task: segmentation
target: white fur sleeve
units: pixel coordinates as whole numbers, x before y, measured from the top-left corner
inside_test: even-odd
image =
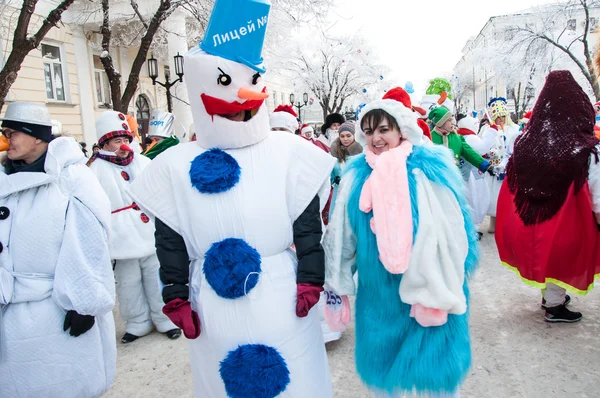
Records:
[[[427,308],[443,310],[451,314],[463,315],[466,311],[466,298],[463,291],[463,286],[465,277],[464,266],[468,251],[468,241],[464,225],[464,219],[459,205],[453,194],[447,187],[434,183],[427,179],[421,170],[416,170],[419,221],[418,228],[408,269],[403,275],[399,289],[401,299],[404,303],[412,305],[419,304]]]
[[[592,202],[593,211],[596,213],[600,213],[600,162],[596,163],[596,156],[592,153],[590,157],[590,162],[588,172],[588,182],[590,190]],[[596,147],[600,153],[600,145]]]
[[[339,295],[354,295],[356,289],[353,278],[353,269],[356,263],[356,238],[352,231],[349,221],[347,206],[354,178],[352,174],[348,174],[343,177],[339,186],[333,215],[332,215],[324,237],[323,244],[325,256],[326,284]]]

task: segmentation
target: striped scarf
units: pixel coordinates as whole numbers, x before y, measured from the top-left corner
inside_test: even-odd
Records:
[[[120,166],[126,166],[130,164],[133,160],[135,155],[131,152],[129,152],[127,156],[124,158],[119,157],[115,155],[109,155],[99,152],[94,155],[93,154],[92,160],[98,158],[109,162]],[[89,163],[92,164],[93,160]]]

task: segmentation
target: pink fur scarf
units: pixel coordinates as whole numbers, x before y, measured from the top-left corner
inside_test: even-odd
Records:
[[[413,145],[405,139],[400,146],[378,155],[366,148],[366,161],[373,170],[363,186],[359,202],[360,211],[367,213],[372,210],[371,228],[376,237],[380,260],[388,272],[395,274],[402,274],[408,269],[413,243],[413,231],[412,212],[406,163],[408,157],[412,151]]]

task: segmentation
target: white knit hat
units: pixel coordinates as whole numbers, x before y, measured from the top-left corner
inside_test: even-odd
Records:
[[[271,129],[276,128],[283,128],[294,134],[298,127],[298,123],[295,117],[287,112],[283,111],[279,112],[273,112],[270,117],[270,123]]]
[[[125,136],[129,137],[130,143],[133,139],[133,135],[126,120],[126,116],[122,113],[114,111],[104,111],[96,121],[96,132],[98,140],[98,144],[101,148],[105,142],[111,138],[121,136]]]

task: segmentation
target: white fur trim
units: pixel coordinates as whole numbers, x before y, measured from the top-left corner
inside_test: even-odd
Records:
[[[287,112],[281,111],[279,112],[273,112],[270,116],[270,125],[271,129],[276,128],[284,128],[294,134],[298,127],[298,123],[295,117]]]
[[[414,145],[422,145],[423,132],[417,123],[418,115],[410,109],[406,108],[403,104],[395,100],[389,99],[374,101],[368,104],[361,110],[356,128],[359,133],[364,136],[361,126],[363,117],[370,111],[376,109],[384,110],[395,118],[400,128],[403,137],[409,140]]]
[[[465,276],[464,269],[464,263],[468,253],[468,241],[464,226],[464,219],[459,204],[450,189],[445,186],[434,183],[427,179],[421,170],[417,169],[413,172],[416,176],[419,217],[419,225],[409,266],[402,278],[399,290],[402,302],[412,305],[420,304],[426,307],[447,311],[451,314],[461,315],[465,313],[467,308],[466,299],[463,289]]]

